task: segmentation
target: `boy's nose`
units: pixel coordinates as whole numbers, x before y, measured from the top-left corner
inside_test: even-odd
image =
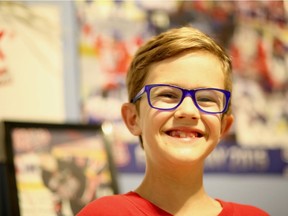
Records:
[[[200,118],[200,112],[194,103],[193,98],[192,100],[191,96],[186,96],[183,100],[182,102],[176,110],[175,115],[178,118],[191,118],[196,119]]]

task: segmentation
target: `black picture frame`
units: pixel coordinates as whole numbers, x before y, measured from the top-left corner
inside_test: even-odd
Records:
[[[66,215],[64,216],[75,215],[83,207],[91,201],[105,195],[110,195],[118,193],[117,173],[115,168],[111,151],[110,144],[102,129],[101,124],[86,125],[80,124],[70,124],[27,122],[4,121],[4,141],[6,154],[7,174],[10,213],[14,216],[32,215]]]

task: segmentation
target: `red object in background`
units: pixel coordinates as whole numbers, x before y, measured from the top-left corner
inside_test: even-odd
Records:
[[[7,71],[6,66],[5,68],[5,64],[2,63],[5,61],[5,57],[4,53],[1,48],[1,45],[0,47],[0,64],[1,62],[0,69],[0,76],[5,74]],[[4,35],[4,31],[2,30],[0,30],[0,40],[2,40]],[[1,65],[3,64],[3,66]]]
[[[115,67],[115,71],[113,71],[117,74],[125,74],[128,68],[130,61],[130,56],[125,44],[125,42],[121,41],[119,41],[115,43],[115,47],[116,57],[115,62],[116,60]]]
[[[257,71],[263,80],[265,80],[268,84],[268,86],[270,86],[274,87],[276,84],[271,76],[269,72],[267,61],[267,56],[266,52],[262,38],[259,38],[257,44],[257,53],[255,61],[255,66],[257,69]]]
[[[3,37],[4,33],[4,31],[2,30],[0,30],[0,39]]]

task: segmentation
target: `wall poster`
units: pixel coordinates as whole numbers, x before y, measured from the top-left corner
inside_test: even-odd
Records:
[[[232,56],[234,68],[233,72],[234,86],[232,102],[235,119],[234,127],[228,137],[221,142],[213,154],[207,159],[206,172],[277,174],[282,175],[287,174],[288,164],[288,38],[287,3],[283,1],[168,1],[162,4],[157,1],[96,1],[76,2],[77,12],[79,16],[81,33],[79,41],[81,66],[82,106],[84,121],[89,123],[105,121],[112,122],[114,129],[114,138],[115,159],[119,170],[123,172],[145,172],[145,159],[137,138],[131,136],[123,124],[120,115],[121,104],[126,101],[125,78],[125,73],[135,50],[149,37],[170,28],[185,25],[191,25],[196,27],[215,38]]]
[[[118,187],[116,179],[116,175],[109,145],[105,137],[100,124],[95,125],[63,124],[40,123],[26,122],[6,122],[2,124],[4,125],[7,160],[8,192],[10,203],[10,215],[17,216],[65,216],[70,216],[75,215],[87,204],[93,200],[102,196],[118,193]]]

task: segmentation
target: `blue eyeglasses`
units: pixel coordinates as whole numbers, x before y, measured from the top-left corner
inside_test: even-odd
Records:
[[[153,84],[149,85],[145,85],[136,95],[130,102],[135,104],[144,94],[146,92],[149,105],[153,108],[159,110],[166,111],[170,111],[176,109],[181,104],[185,97],[191,97],[196,107],[202,112],[209,114],[218,114],[226,112],[227,110],[231,94],[229,91],[221,89],[215,88],[209,88],[185,89],[176,86],[164,84]]]

